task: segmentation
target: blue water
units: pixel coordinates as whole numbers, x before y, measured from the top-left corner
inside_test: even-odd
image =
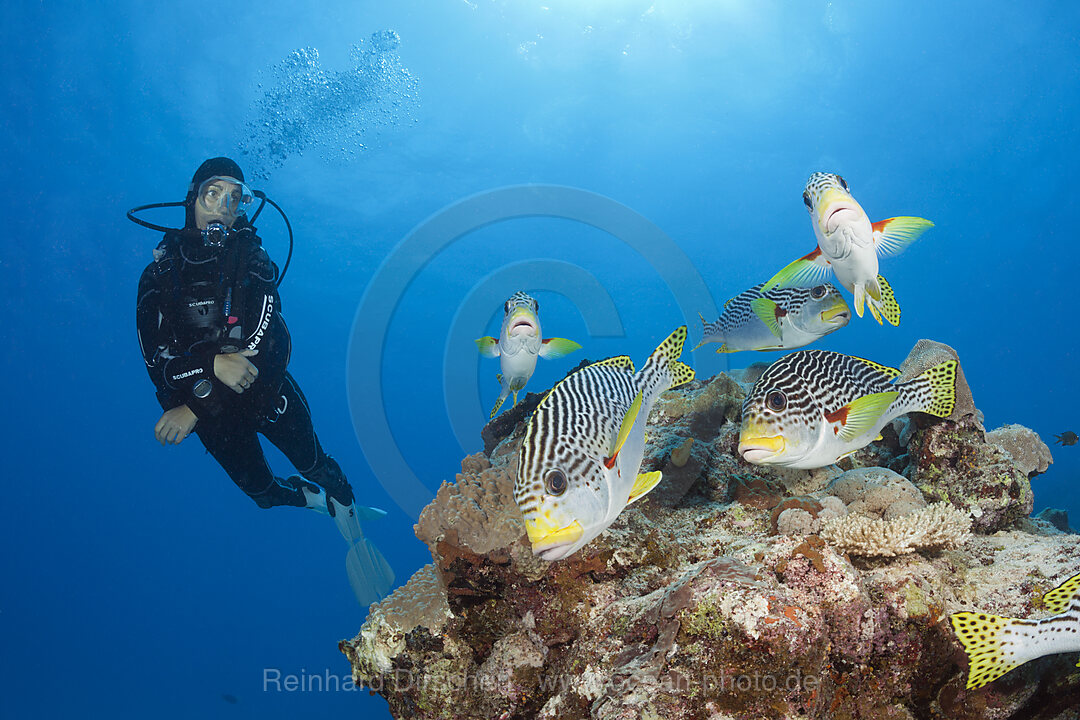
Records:
[[[7,461],[0,515],[0,716],[17,717],[289,718],[313,713],[386,718],[385,702],[361,692],[311,690],[311,675],[348,676],[335,642],[355,634],[364,619],[345,582],[342,544],[328,519],[292,509],[257,510],[192,439],[164,450],[153,439],[157,407],[134,337],[135,284],[159,237],[124,220],[124,211],[141,203],[181,199],[194,168],[206,157],[263,148],[241,162],[266,174],[254,184],[284,206],[297,233],[296,252],[281,294],[295,344],[291,368],[311,402],[322,444],[341,462],[363,502],[391,511],[367,529],[404,581],[429,555],[412,533],[412,506],[456,471],[461,455],[480,449],[479,431],[497,394],[495,362],[459,353],[472,337],[497,333],[501,300],[523,285],[539,298],[545,334],[572,338],[586,347],[576,358],[542,363],[529,388],[544,389],[579,359],[624,352],[640,360],[675,326],[689,321],[695,343],[699,309],[677,299],[701,283],[716,305],[814,247],[800,193],[812,170],[841,172],[872,219],[908,214],[930,218],[937,225],[904,254],[883,263],[905,315],[898,329],[859,319],[818,346],[897,364],[921,336],[955,346],[989,428],[1018,421],[1043,436],[1079,429],[1075,306],[1080,145],[1080,7],[1073,3],[914,3],[554,0],[544,3],[450,0],[178,6],[127,1],[100,10],[81,3],[7,3],[1,11],[3,155],[3,432]],[[554,212],[446,229],[446,208],[477,194],[528,183],[574,187],[616,202],[676,243],[664,261],[646,260],[633,249],[645,226],[631,224],[622,238]],[[1080,446],[1055,449],[1055,465],[1035,480],[1036,508],[1060,506],[1080,520]],[[443,251],[413,258],[394,249],[427,219],[450,237]],[[288,248],[283,226],[269,210],[259,223],[269,251],[281,263]],[[280,109],[310,124],[266,128],[264,111],[284,98],[320,98]],[[387,257],[410,267],[397,290],[371,290]],[[379,369],[379,395],[355,395],[368,378],[349,377],[350,368]],[[383,333],[371,334],[357,310],[392,309]],[[692,357],[703,377],[727,366],[708,348]],[[384,422],[401,457],[369,433]],[[371,39],[389,29],[401,39],[395,48]],[[307,692],[284,690],[288,674],[306,681]],[[491,295],[490,310],[458,309]],[[662,279],[663,268],[683,268],[674,283]],[[264,140],[288,145],[273,159]],[[735,367],[766,356],[733,357]]]

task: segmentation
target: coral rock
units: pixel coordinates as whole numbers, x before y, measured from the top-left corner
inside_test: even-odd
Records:
[[[997,445],[985,443],[981,429],[970,418],[960,423],[940,422],[916,432],[908,449],[912,462],[909,470],[911,479],[928,501],[946,500],[959,509],[972,513],[975,531],[987,533],[1002,529],[1031,514],[1034,498],[1028,476],[1017,468],[1011,457]]]
[[[900,367],[901,373],[895,382],[900,383],[910,381],[932,367],[949,360],[955,360],[959,363],[959,356],[953,348],[945,344],[925,339],[918,341]],[[949,419],[958,421],[966,417],[975,418],[981,422],[981,413],[976,409],[970,388],[964,375],[962,367],[958,364],[955,388],[956,392],[956,402],[954,410]]]
[[[437,492],[436,499],[423,510],[415,529],[417,537],[426,543],[432,551],[433,557],[437,557],[436,546],[439,540],[444,539],[448,530],[453,530],[460,546],[480,556],[496,549],[508,547],[524,535],[525,531],[520,512],[513,498],[513,489],[516,476],[516,462],[509,462],[493,468],[483,454],[477,454],[465,458],[462,463],[462,474],[457,475],[455,483],[443,483]]]
[[[1008,424],[987,433],[986,440],[1000,447],[1008,453],[1017,467],[1030,478],[1046,471],[1053,460],[1050,449],[1035,432],[1021,425],[1015,424]]]
[[[1069,523],[1067,511],[1055,508],[1045,508],[1034,517],[1037,519],[1047,522],[1060,531],[1067,533],[1072,533]]]
[[[1030,520],[1030,483],[1011,455],[985,439],[974,412],[957,423],[918,416],[885,430],[873,449],[847,459],[849,473],[832,468],[811,472],[748,465],[737,455],[739,389],[724,375],[664,394],[650,420],[643,471],[662,470],[665,479],[646,499],[627,508],[603,534],[569,558],[549,564],[532,556],[512,494],[524,411],[505,420],[483,454],[467,457],[455,482],[443,485],[415,528],[435,560],[371,611],[357,638],[340,643],[358,682],[383,696],[395,717],[425,720],[468,718],[533,719],[811,720],[842,719],[1065,720],[1080,694],[1074,655],[1043,658],[978,691],[965,690],[967,661],[946,619],[950,612],[972,609],[1017,617],[1046,616],[1035,600],[1080,567],[1080,544],[1043,521]],[[968,512],[979,512],[982,533],[1013,526],[940,553],[964,539]],[[675,466],[671,453],[693,437],[685,466]],[[771,520],[797,536],[769,533]],[[884,467],[904,470],[911,484]],[[924,508],[925,498],[944,501]]]

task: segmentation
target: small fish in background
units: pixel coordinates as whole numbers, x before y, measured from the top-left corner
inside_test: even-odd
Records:
[[[524,292],[517,292],[504,303],[504,316],[498,340],[490,335],[474,340],[482,355],[489,358],[500,358],[501,372],[495,376],[501,387],[501,393],[488,418],[494,418],[508,396],[513,393],[513,405],[517,405],[517,395],[525,386],[535,370],[537,358],[558,359],[581,348],[581,344],[562,338],[542,338],[538,314],[538,302]]]
[[[1064,446],[1069,446],[1076,445],[1079,439],[1077,434],[1071,431],[1067,431],[1063,433],[1055,436],[1055,443]]]
[[[767,291],[775,287],[811,286],[821,283],[832,269],[840,284],[853,293],[856,313],[863,318],[864,302],[878,323],[882,325],[882,316],[896,327],[900,320],[900,309],[890,286],[878,272],[878,257],[897,255],[934,224],[928,220],[916,217],[896,217],[873,223],[852,195],[845,180],[837,174],[814,172],[808,180],[802,197],[811,217],[819,246],[813,252],[791,263],[765,283],[763,290]]]
[[[233,705],[238,704],[239,700],[237,697],[231,694],[221,694],[221,698],[226,702]]]
[[[940,417],[948,417],[954,409],[957,362],[952,360],[936,365],[910,381],[899,384],[893,383],[902,371],[860,358],[822,350],[804,350],[785,356],[771,365],[759,378],[744,402],[738,452],[749,463],[810,469],[828,466],[880,438],[880,430],[895,418],[912,411],[924,412]]]
[[[832,284],[823,284],[808,288],[775,288],[767,292],[761,292],[762,283],[730,299],[725,303],[720,318],[708,324],[703,317],[703,339],[694,349],[711,342],[723,343],[716,353],[731,353],[750,350],[756,351],[794,349],[807,345],[847,325],[851,316],[850,308],[837,289]]]
[[[980,688],[1027,662],[1051,654],[1080,651],[1080,574],[1076,574],[1043,596],[1043,603],[1053,616],[1039,620],[1017,619],[984,613],[960,612],[952,614],[950,618],[953,629],[969,657],[968,689]]]
[[[522,513],[533,552],[549,562],[572,555],[607,528],[626,507],[653,489],[661,479],[660,471],[638,474],[646,445],[645,427],[651,408],[662,392],[693,380],[695,371],[678,360],[687,336],[686,326],[680,327],[661,343],[637,373],[629,356],[613,357],[584,367],[563,379],[542,399],[529,420],[521,447],[514,497]]]

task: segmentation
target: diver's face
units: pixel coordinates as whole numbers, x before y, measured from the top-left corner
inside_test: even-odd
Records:
[[[209,224],[220,223],[230,228],[238,217],[237,212],[243,193],[242,186],[220,179],[205,185],[194,203],[194,210],[196,226],[200,229],[205,229]]]

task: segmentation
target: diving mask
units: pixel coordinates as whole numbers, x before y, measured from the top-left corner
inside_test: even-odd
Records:
[[[212,215],[219,216],[227,221],[231,221],[242,215],[246,214],[254,199],[254,194],[244,183],[232,177],[222,176],[213,176],[204,181],[199,187],[196,200],[204,211]]]

